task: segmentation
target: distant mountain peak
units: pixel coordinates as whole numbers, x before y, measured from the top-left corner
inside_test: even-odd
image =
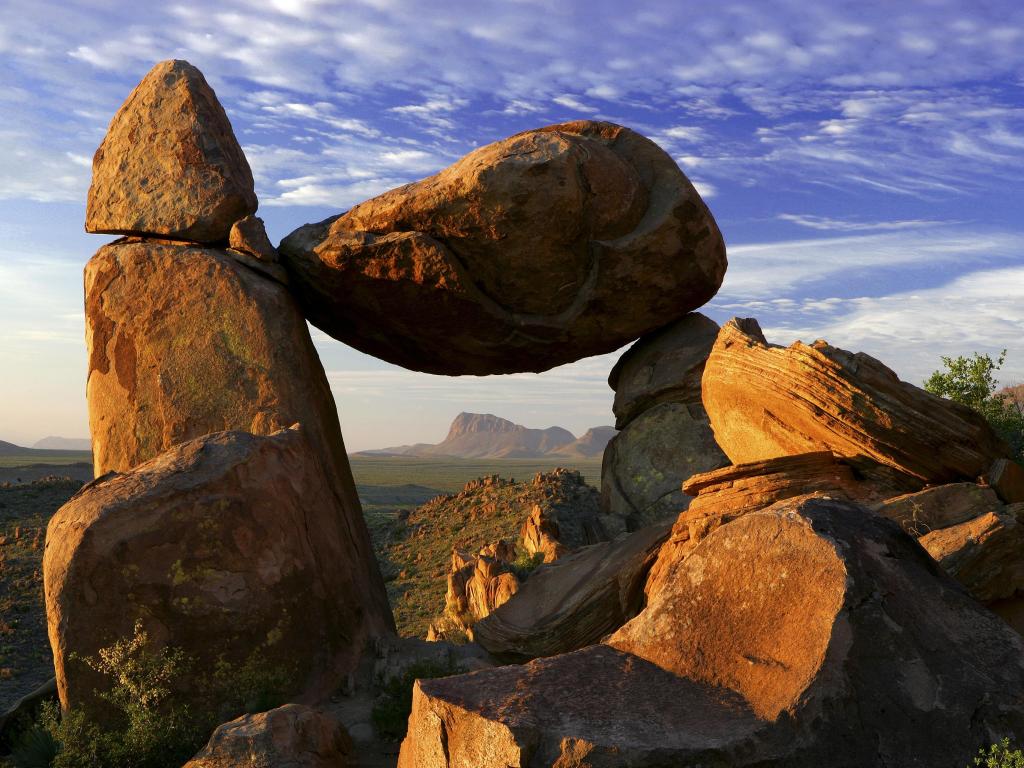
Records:
[[[578,440],[569,430],[559,426],[537,429],[529,428],[493,414],[461,412],[454,419],[444,440],[438,444],[418,444],[364,452],[379,455],[427,456],[446,456],[477,459],[520,458],[532,459],[548,456],[560,456],[578,458],[598,457],[615,432],[613,427],[594,427]]]
[[[446,440],[456,438],[462,435],[474,433],[509,433],[523,431],[527,428],[506,419],[490,414],[484,414],[461,412],[456,416],[451,425]]]

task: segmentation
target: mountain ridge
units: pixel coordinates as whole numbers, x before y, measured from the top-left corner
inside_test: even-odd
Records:
[[[600,455],[615,432],[614,427],[604,426],[591,428],[579,439],[570,431],[558,425],[541,429],[529,428],[493,414],[461,412],[454,419],[444,440],[437,444],[421,443],[358,452],[352,455],[369,456],[447,457],[480,459],[557,457],[562,458],[592,458]]]

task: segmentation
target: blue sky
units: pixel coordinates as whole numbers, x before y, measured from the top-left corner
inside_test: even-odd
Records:
[[[91,159],[114,112],[137,81],[159,59],[184,57],[202,69],[222,100],[254,170],[261,211],[275,242],[296,227],[445,166],[475,147],[531,127],[582,117],[613,120],[648,135],[668,150],[703,193],[726,237],[731,261],[725,285],[704,311],[720,322],[734,315],[756,316],[776,344],[818,338],[875,355],[916,384],[939,364],[939,356],[1009,348],[1004,383],[1024,382],[1024,5],[1016,2],[582,2],[485,2],[230,0],[212,7],[190,2],[0,0],[0,341],[0,438],[28,445],[47,434],[86,435],[81,269],[106,239],[81,232]],[[438,440],[459,410],[491,411],[534,427],[558,423],[576,432],[612,421],[606,375],[617,355],[592,358],[539,375],[452,379],[408,372],[364,356],[313,331],[336,396],[349,449]]]

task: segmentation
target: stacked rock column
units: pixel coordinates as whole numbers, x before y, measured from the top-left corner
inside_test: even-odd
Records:
[[[96,474],[126,473],[183,442],[226,429],[266,436],[299,422],[329,490],[329,500],[312,516],[322,528],[309,534],[338,542],[334,561],[320,564],[357,604],[336,606],[349,627],[340,662],[319,681],[328,687],[353,666],[370,637],[394,631],[393,620],[353,481],[330,388],[301,313],[287,287],[285,274],[255,212],[257,203],[251,171],[224,112],[201,73],[185,61],[166,61],[155,66],[121,107],[95,157],[86,231],[127,235],[99,249],[85,268],[86,337],[89,354],[87,395]],[[76,647],[66,608],[68,570],[51,560],[46,578],[49,630],[55,655],[94,653],[96,648]],[[250,478],[245,494],[260,494],[259,478]],[[68,705],[67,680],[58,679],[64,705]]]

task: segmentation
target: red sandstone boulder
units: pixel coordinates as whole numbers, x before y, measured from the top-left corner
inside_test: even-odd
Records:
[[[309,319],[330,335],[372,355],[415,370],[454,375],[537,371],[614,349],[706,303],[719,288],[726,268],[724,243],[710,212],[673,160],[654,143],[628,129],[610,123],[578,121],[525,132],[480,148],[428,179],[395,189],[324,222],[304,226],[284,239],[279,249]]]
[[[842,463],[829,450],[729,466],[691,476],[683,485],[683,491],[693,498],[688,507],[678,515],[651,571],[645,590],[649,597],[660,590],[676,562],[690,552],[702,538],[721,525],[739,517],[765,508],[779,501],[815,492],[822,492],[841,499],[863,499],[872,495],[871,487],[856,480],[850,467]]]
[[[854,462],[865,475],[880,465],[902,478],[920,483],[943,483],[976,479],[1009,450],[981,415],[966,407],[938,397],[898,379],[893,372],[873,357],[836,348],[820,340],[809,346],[798,341],[787,348],[769,345],[754,319],[734,319],[723,326],[706,365],[702,382],[704,403],[718,444],[734,463],[745,463],[812,451],[829,450]]]
[[[458,549],[453,550],[447,581],[444,614],[429,627],[427,639],[433,641],[456,639],[476,623],[512,597],[520,586],[519,578],[513,570],[512,565],[516,557],[515,545],[504,539],[484,547],[476,554]]]
[[[48,627],[62,705],[103,712],[95,694],[110,682],[79,660],[132,635],[137,620],[157,645],[179,649],[194,661],[189,674],[168,683],[186,698],[197,693],[217,664],[226,663],[237,669],[255,664],[275,669],[287,678],[287,694],[309,702],[330,694],[354,667],[370,639],[390,630],[390,617],[375,610],[369,563],[361,557],[359,533],[345,517],[343,505],[313,443],[296,427],[265,438],[241,432],[220,432],[183,443],[125,474],[111,473],[85,486],[49,522],[43,565]]]
[[[182,768],[342,768],[353,764],[353,745],[343,727],[331,717],[319,711],[297,704],[288,704],[267,712],[246,715],[217,727],[205,747]]]
[[[1024,640],[951,581],[897,525],[851,503],[812,497],[790,500],[744,516],[712,532],[674,568],[667,587],[604,645],[516,666],[417,683],[399,768],[453,768],[457,766],[629,766],[636,768],[697,765],[759,768],[827,765],[842,768],[965,766],[980,747],[1005,735],[1018,741],[1024,734]]]
[[[133,90],[111,122],[107,133],[94,158],[92,183],[89,189],[85,229],[89,232],[164,236],[171,238],[213,243],[226,241],[233,223],[256,211],[257,202],[251,170],[221,105],[200,71],[185,61],[171,60],[158,63]]]

